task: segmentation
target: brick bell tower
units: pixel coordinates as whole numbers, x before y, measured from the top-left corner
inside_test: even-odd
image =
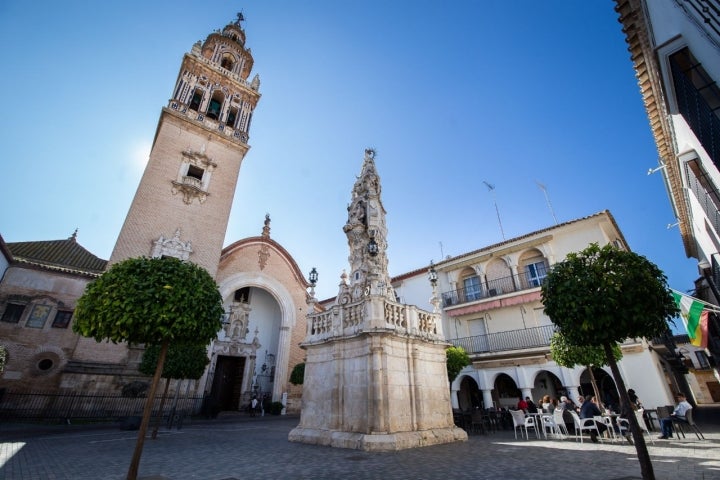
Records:
[[[257,74],[248,82],[254,61],[250,49],[245,46],[245,33],[241,25],[244,16],[238,13],[237,20],[210,34],[203,43],[199,41],[184,55],[172,97],[162,110],[148,162],[110,259],[110,264],[132,257],[147,256],[171,256],[191,261],[203,267],[215,277],[222,249],[241,164],[249,148],[248,141],[252,115],[260,97],[259,88],[260,82]]]

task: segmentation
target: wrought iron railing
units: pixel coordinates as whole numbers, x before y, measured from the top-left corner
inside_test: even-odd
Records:
[[[547,326],[529,328],[454,339],[449,340],[452,345],[462,347],[469,355],[484,353],[488,353],[529,348],[545,347],[550,345],[550,340],[556,329],[555,325],[545,325]]]
[[[717,0],[674,0],[678,7],[683,9],[694,21],[698,28],[710,38],[716,47],[720,47],[720,7]]]
[[[699,180],[696,176],[693,170],[687,162],[685,165],[685,170],[688,181],[688,186],[695,196],[698,202],[701,206],[708,219],[711,221],[715,231],[720,231],[720,212],[714,200],[713,196]]]
[[[720,169],[720,120],[707,101],[680,66],[677,60],[672,57],[670,61],[679,111],[685,119],[708,154],[715,166]],[[701,68],[697,64],[694,68]]]
[[[78,393],[33,393],[6,391],[0,391],[0,420],[21,420],[25,419],[42,420],[57,420],[70,421],[74,419],[98,419],[113,420],[125,417],[141,416],[147,398],[131,398],[114,395],[94,395]],[[184,416],[200,414],[203,406],[204,397],[183,397],[177,399],[177,405],[174,398],[166,398],[164,408],[164,415],[173,410],[176,414],[180,413]],[[153,415],[158,415],[162,396],[156,396],[153,405]]]
[[[485,281],[476,288],[460,288],[441,293],[443,308],[451,307],[465,303],[482,300],[501,295],[540,287],[545,277],[537,278],[530,277],[526,274],[519,274]]]

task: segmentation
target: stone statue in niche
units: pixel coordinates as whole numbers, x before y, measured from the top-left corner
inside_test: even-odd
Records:
[[[228,337],[232,340],[244,340],[249,332],[248,325],[249,309],[248,305],[235,302],[231,307],[228,322],[224,325],[224,329],[227,337]]]
[[[352,205],[348,207],[349,215],[348,222],[348,226],[351,227],[355,225],[363,225],[367,226],[367,216],[365,203],[361,198]]]

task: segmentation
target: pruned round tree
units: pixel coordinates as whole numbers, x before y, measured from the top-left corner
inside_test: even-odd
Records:
[[[194,264],[174,258],[147,258],[141,257],[128,259],[113,265],[97,279],[87,285],[84,293],[77,302],[74,318],[73,332],[102,341],[157,345],[161,347],[156,368],[143,415],[135,450],[128,473],[128,479],[133,480],[137,477],[140,457],[152,406],[169,343],[193,343],[205,345],[215,338],[222,325],[221,319],[224,312],[220,293],[214,280],[206,270]]]
[[[621,343],[627,338],[656,337],[667,331],[669,322],[677,315],[678,311],[665,275],[658,267],[643,256],[617,248],[609,244],[602,247],[595,243],[580,252],[568,254],[565,260],[553,265],[541,288],[542,300],[545,312],[570,344],[579,347],[602,346],[624,404],[629,404],[629,398],[613,352],[613,345]],[[645,442],[635,417],[630,415],[631,428],[644,480],[654,479],[654,473]]]
[[[161,376],[165,379],[165,386],[159,409],[159,415],[160,421],[164,414],[164,407],[171,379],[191,379],[195,380],[200,378],[204,372],[209,360],[207,353],[207,345],[192,343],[173,343],[169,345]],[[146,346],[138,371],[147,375],[153,375],[156,370],[162,346],[156,345]],[[160,422],[158,421],[152,431],[151,438],[156,439]],[[179,392],[176,386],[175,402],[177,402]]]

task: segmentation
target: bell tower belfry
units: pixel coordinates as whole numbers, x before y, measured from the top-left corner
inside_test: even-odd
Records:
[[[260,97],[258,74],[248,81],[253,65],[251,50],[245,46],[245,33],[241,25],[244,17],[239,13],[237,20],[210,34],[203,42],[199,41],[184,55],[174,90],[168,105],[162,108],[148,162],[110,259],[110,264],[132,257],[147,256],[172,256],[191,261],[205,268],[214,276],[217,270],[241,164],[249,148],[248,141],[252,115]]]
[[[314,287],[309,293],[307,322],[308,330],[302,346],[306,352],[300,424],[289,433],[289,441],[372,451],[388,451],[467,440],[467,433],[453,424],[445,350],[449,345],[444,340],[439,312],[439,300],[433,287],[433,313],[400,303],[396,297],[388,274],[386,213],[382,205],[380,179],[375,167],[375,151],[367,148],[361,172],[353,187],[347,222],[343,228],[348,239],[350,271],[349,283],[344,273],[335,303],[324,311],[315,313]]]

